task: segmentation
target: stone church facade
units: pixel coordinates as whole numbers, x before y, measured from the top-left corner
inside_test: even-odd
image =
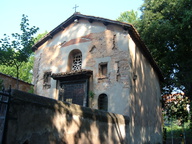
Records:
[[[160,83],[163,79],[162,74],[136,30],[131,24],[124,23],[103,18],[85,15],[79,13],[75,13],[65,21],[59,25],[38,42],[32,48],[35,53],[34,76],[35,93],[39,95],[91,108],[103,110],[109,112],[125,115],[130,117],[130,137],[140,137],[132,139],[132,143],[147,142],[161,142],[162,138],[162,125],[161,104],[160,100],[161,98]]]

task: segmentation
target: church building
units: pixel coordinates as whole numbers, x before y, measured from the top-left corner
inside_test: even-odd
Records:
[[[149,139],[153,141],[161,141],[162,122],[161,107],[161,99],[160,82],[164,80],[160,70],[153,59],[149,51],[140,37],[134,26],[130,24],[98,17],[74,13],[74,14],[51,31],[43,38],[32,47],[32,49],[35,53],[34,72],[34,78],[33,76],[35,93],[39,95],[66,102],[104,111],[125,115],[130,117],[130,131],[134,131],[134,136],[138,133],[143,136],[143,139]]]

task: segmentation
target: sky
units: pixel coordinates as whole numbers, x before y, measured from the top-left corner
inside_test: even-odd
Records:
[[[94,0],[96,1],[90,0],[0,0],[0,21],[1,19],[0,26],[0,38],[3,38],[3,34],[11,35],[11,33],[20,33],[20,24],[23,13],[28,16],[30,27],[35,26],[40,28],[37,34],[47,31],[49,32],[72,15],[76,10],[72,8],[76,5],[79,6],[76,11],[82,14],[101,17],[113,20],[115,20],[119,17],[122,12],[132,10],[132,9],[139,12],[139,8],[142,4],[144,0]]]

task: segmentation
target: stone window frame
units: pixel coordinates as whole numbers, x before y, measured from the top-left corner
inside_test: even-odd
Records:
[[[108,62],[103,62],[99,63],[99,67],[98,65],[99,71],[98,70],[99,73],[99,78],[102,79],[108,78]]]
[[[53,72],[49,71],[45,71],[47,72],[44,72],[43,79],[43,88],[46,89],[50,89],[51,87],[51,73]]]
[[[99,95],[98,100],[98,108],[99,110],[108,111],[108,98],[107,94],[103,93]]]
[[[82,53],[78,53],[74,55],[73,54],[73,59],[72,66],[71,70],[74,71],[76,71],[81,70],[82,66]]]
[[[76,71],[78,71],[82,69],[82,56],[83,56],[81,51],[78,49],[74,49],[69,53],[68,60],[67,72]]]

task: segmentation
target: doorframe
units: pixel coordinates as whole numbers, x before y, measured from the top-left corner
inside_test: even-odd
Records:
[[[59,82],[59,94],[58,99],[62,101],[64,101],[64,92],[62,92],[63,88],[62,87],[63,84],[70,84],[81,83],[85,83],[85,88],[86,86],[85,92],[85,96],[83,100],[83,105],[81,106],[88,107],[89,107],[89,78],[82,78],[84,79],[74,80],[66,80],[68,81],[62,80],[58,80]]]

